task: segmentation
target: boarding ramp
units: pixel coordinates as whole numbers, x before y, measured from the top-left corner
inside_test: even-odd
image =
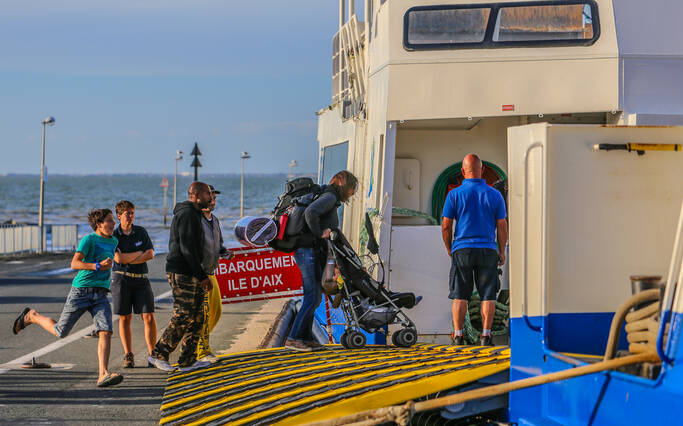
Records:
[[[320,350],[311,352],[297,352],[281,348],[265,349],[220,356],[217,363],[203,369],[186,373],[176,373],[169,376],[162,404],[160,425],[193,424],[269,425],[273,424],[290,425],[301,424],[339,417],[360,411],[378,408],[428,396],[507,370],[509,366],[510,350],[506,347],[445,346],[418,344],[410,348],[375,345],[356,350],[343,349],[340,345],[329,345]]]

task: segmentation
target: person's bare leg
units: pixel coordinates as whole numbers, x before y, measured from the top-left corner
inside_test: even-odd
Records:
[[[99,376],[98,381],[101,381],[108,373],[108,365],[110,354],[110,347],[111,337],[112,333],[105,331],[99,331],[98,350],[98,356]]]
[[[452,313],[454,330],[462,330],[464,323],[465,315],[467,311],[467,300],[461,299],[453,299],[452,308]]]
[[[481,302],[481,312],[483,325],[483,329],[490,330],[492,326],[494,319],[496,307],[496,300],[487,300]]]
[[[35,310],[31,309],[25,316],[24,320],[26,325],[33,324],[39,325],[47,331],[55,336],[60,337],[55,333],[54,326],[57,322],[51,318],[44,316],[40,314]]]
[[[157,328],[154,313],[142,313],[141,315],[144,325],[144,333],[147,346],[150,356],[156,344],[157,336]]]
[[[119,315],[119,333],[120,337],[123,347],[124,351],[124,355],[133,352],[132,347],[132,334],[131,327],[132,313],[127,315]]]

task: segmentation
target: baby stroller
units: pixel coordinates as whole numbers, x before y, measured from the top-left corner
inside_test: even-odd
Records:
[[[344,348],[355,349],[364,347],[366,343],[366,337],[359,329],[372,333],[385,326],[392,324],[400,324],[403,328],[392,334],[392,342],[395,346],[404,347],[409,347],[416,343],[418,335],[413,321],[403,312],[403,308],[412,308],[421,300],[421,296],[416,297],[413,293],[405,293],[391,292],[384,287],[384,267],[380,259],[372,265],[381,267],[381,281],[374,280],[364,267],[361,259],[344,236],[339,230],[335,230],[331,233],[329,246],[343,283],[339,287],[340,297],[342,297],[341,306],[345,319],[346,329],[339,341]],[[368,251],[374,255],[378,254],[378,246],[374,236],[370,220],[366,213],[365,227],[368,232]]]

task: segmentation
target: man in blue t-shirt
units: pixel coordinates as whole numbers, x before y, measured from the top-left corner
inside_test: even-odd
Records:
[[[117,373],[109,373],[108,368],[112,330],[112,312],[107,296],[110,285],[110,271],[118,242],[113,235],[115,223],[110,209],[92,209],[88,215],[88,221],[94,232],[82,238],[71,262],[71,268],[78,271],[68,295],[58,322],[28,307],[18,316],[13,325],[13,333],[17,334],[30,324],[37,324],[55,336],[61,338],[66,337],[79,319],[85,312],[89,312],[93,318],[94,328],[99,337],[98,348],[99,368],[98,387],[112,386],[123,382],[123,376]]]
[[[462,330],[468,301],[475,285],[481,299],[481,311],[483,326],[480,342],[482,346],[492,346],[491,329],[494,320],[496,294],[499,288],[498,267],[505,263],[505,248],[508,236],[505,202],[499,191],[487,185],[482,178],[483,164],[476,154],[467,154],[462,163],[462,172],[464,180],[461,186],[449,192],[444,205],[442,227],[442,237],[452,261],[449,277],[449,298],[453,300],[452,311],[454,330],[452,337],[454,344],[460,345],[464,343]],[[455,219],[455,232],[452,224]]]

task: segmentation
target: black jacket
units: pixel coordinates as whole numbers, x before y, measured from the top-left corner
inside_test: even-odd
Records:
[[[334,229],[339,227],[339,218],[337,213],[337,209],[341,204],[340,197],[337,188],[333,185],[322,185],[322,193],[305,209],[305,219],[310,231],[317,239],[321,238],[323,230],[327,228]]]
[[[201,221],[202,217],[201,211],[195,209],[193,205],[190,201],[185,201],[177,204],[174,209],[174,214],[171,226],[169,244],[169,252],[166,259],[166,271],[168,272],[186,275],[190,275],[201,281],[208,278],[202,267],[204,239],[204,233]]]

